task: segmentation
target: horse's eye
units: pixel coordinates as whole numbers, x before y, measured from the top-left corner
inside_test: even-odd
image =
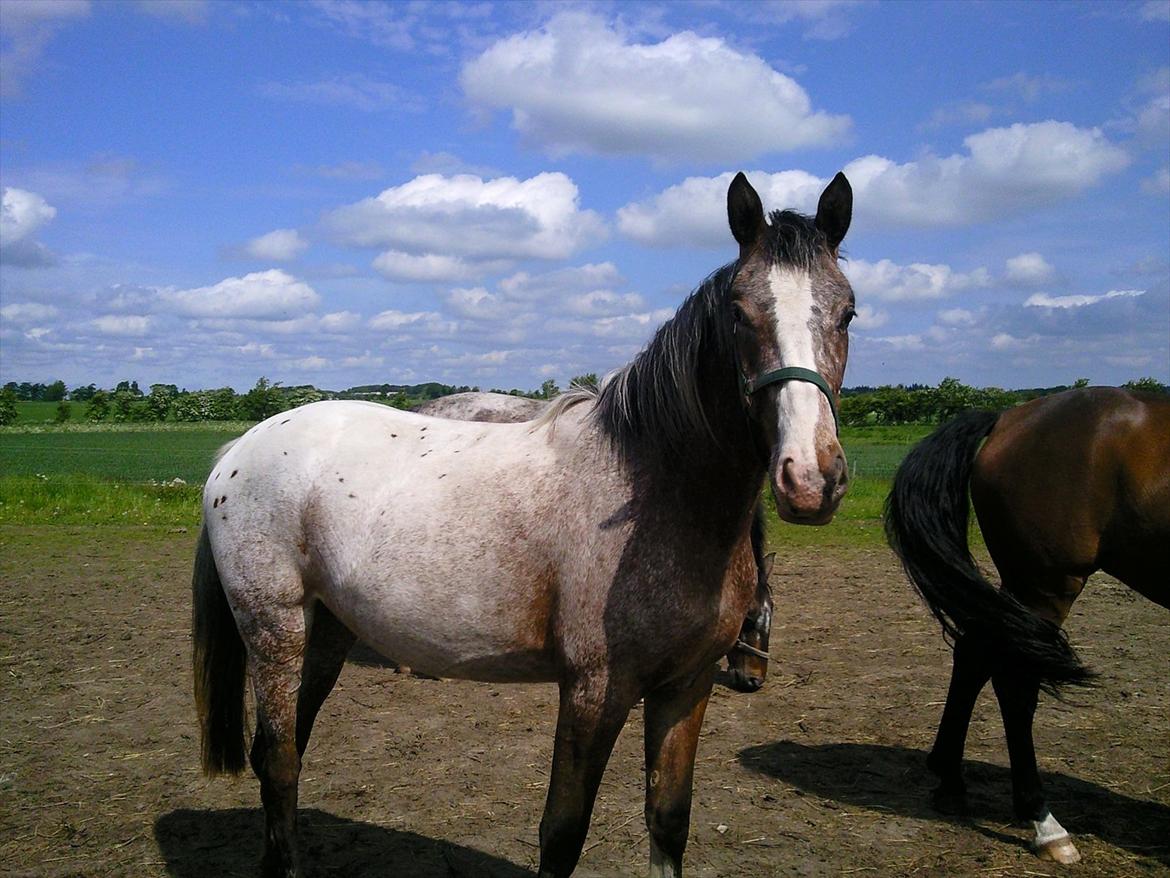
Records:
[[[839,323],[838,328],[841,331],[846,331],[856,314],[854,307],[850,306],[843,315]]]

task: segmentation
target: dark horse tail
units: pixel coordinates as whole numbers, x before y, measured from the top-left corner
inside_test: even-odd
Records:
[[[969,411],[945,424],[913,448],[899,468],[884,508],[886,538],[902,563],[906,573],[951,641],[965,635],[986,656],[1015,672],[1033,675],[1047,691],[1055,693],[1060,685],[1086,683],[1092,675],[1078,660],[1061,627],[1032,613],[1011,595],[988,582],[975,564],[968,547],[969,485],[978,447],[998,422],[998,412]]]
[[[192,582],[193,612],[192,633],[195,701],[201,727],[201,753],[203,770],[207,775],[239,774],[245,766],[245,709],[244,702],[246,651],[224,592],[212,552],[205,525],[201,530],[197,549]]]

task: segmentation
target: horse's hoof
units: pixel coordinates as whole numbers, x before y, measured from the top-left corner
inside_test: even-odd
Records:
[[[1072,841],[1070,836],[1066,835],[1035,846],[1034,851],[1040,859],[1068,865],[1077,863],[1081,861],[1081,856]]]
[[[940,786],[932,792],[932,803],[934,810],[943,815],[964,817],[970,814],[965,790],[961,790]]]

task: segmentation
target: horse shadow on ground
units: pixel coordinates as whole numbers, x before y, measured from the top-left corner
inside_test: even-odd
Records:
[[[302,858],[306,873],[314,878],[363,878],[367,876],[405,875],[420,878],[532,878],[533,873],[510,862],[471,848],[415,834],[342,818],[313,808],[299,811],[299,828]],[[162,815],[155,823],[155,836],[169,873],[176,878],[205,878],[212,875],[251,878],[258,873],[264,829],[264,814],[258,809],[178,810]]]
[[[847,804],[895,813],[906,817],[946,822],[964,822],[983,835],[1005,843],[1026,847],[1029,841],[969,821],[1003,822],[1012,818],[1010,771],[1005,767],[972,760],[964,761],[969,803],[968,820],[940,814],[931,806],[931,792],[936,785],[934,775],[926,769],[924,752],[903,747],[842,743],[810,746],[786,740],[742,749],[738,760],[748,769],[777,779],[805,793]],[[1170,866],[1170,847],[1166,841],[1166,827],[1170,825],[1170,806],[1127,796],[1065,774],[1046,772],[1042,774],[1051,809],[1073,837],[1092,835],[1107,843]]]

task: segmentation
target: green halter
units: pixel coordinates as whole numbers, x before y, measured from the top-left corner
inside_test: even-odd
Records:
[[[742,383],[745,394],[749,397],[757,391],[771,384],[792,380],[804,381],[815,385],[823,394],[827,400],[834,419],[836,429],[839,434],[839,417],[837,404],[831,388],[825,378],[817,372],[803,367],[790,366],[771,370],[760,375],[753,379],[741,372]]]

